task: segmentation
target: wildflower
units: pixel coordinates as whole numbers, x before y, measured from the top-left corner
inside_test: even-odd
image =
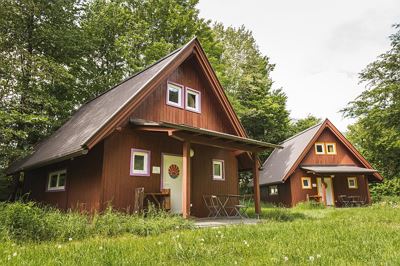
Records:
[[[7,259],[10,260],[11,260],[11,255],[8,255]]]
[[[103,247],[101,246],[100,245],[99,250],[103,250]]]
[[[13,247],[17,245],[15,244],[14,242],[11,246]]]
[[[319,254],[316,255],[317,258],[321,258],[321,255]]]
[[[177,229],[179,229],[179,226],[174,227]]]
[[[160,245],[163,243],[160,241],[158,241],[157,244]]]
[[[67,240],[72,241],[72,238],[71,237]]]
[[[312,263],[314,261],[314,257],[313,256],[309,256],[309,259]]]
[[[13,255],[14,257],[17,256],[17,252],[14,252]]]
[[[63,247],[59,244],[57,246],[57,248],[61,249],[59,248]]]
[[[202,238],[199,240],[202,242],[206,241]]]
[[[286,256],[284,256],[284,261],[288,261],[290,259]]]
[[[234,261],[234,264],[237,265],[238,264],[237,261]]]

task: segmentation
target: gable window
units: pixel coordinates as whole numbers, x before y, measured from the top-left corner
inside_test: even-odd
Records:
[[[131,149],[131,156],[130,175],[133,176],[150,176],[150,151],[143,150],[137,149]]]
[[[222,160],[218,160],[214,159],[212,162],[213,174],[213,180],[223,180],[225,179],[224,172],[224,161]]]
[[[302,189],[310,189],[312,188],[311,181],[311,177],[302,177],[301,179]]]
[[[63,191],[65,190],[66,178],[66,170],[59,170],[61,171],[57,171],[49,173],[48,180],[47,191]]]
[[[200,97],[200,92],[189,88],[186,88],[186,109],[190,111],[199,112],[200,114],[200,108],[201,104]]]
[[[318,154],[325,154],[324,143],[315,143],[315,153]]]
[[[355,177],[349,177],[347,178],[348,184],[348,188],[351,189],[357,189],[358,187],[357,178]]]
[[[336,144],[334,143],[326,143],[326,153],[329,154],[336,154]]]
[[[271,185],[273,186],[269,186],[269,195],[271,196],[278,195],[278,186],[276,185]]]
[[[182,99],[183,91],[183,86],[175,83],[168,82],[167,87],[167,104],[173,106],[183,108],[183,103]]]

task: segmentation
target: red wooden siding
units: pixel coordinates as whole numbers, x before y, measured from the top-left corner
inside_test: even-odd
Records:
[[[276,184],[278,187],[278,195],[269,195],[269,186],[273,186],[271,185],[265,185],[261,186],[260,190],[261,192],[261,200],[265,202],[269,202],[274,204],[278,206],[282,205],[286,207],[291,207],[292,205],[291,189],[290,184],[289,182],[284,182],[286,183]]]

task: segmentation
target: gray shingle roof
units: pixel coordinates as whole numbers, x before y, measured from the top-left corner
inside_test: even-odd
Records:
[[[279,183],[283,181],[283,179],[290,170],[302,153],[307,146],[323,124],[324,123],[320,123],[301,132],[297,134],[286,140],[280,144],[284,149],[275,149],[263,164],[263,169],[260,173],[260,185],[267,184],[275,183]]]
[[[336,173],[348,173],[359,174],[374,173],[378,171],[374,169],[371,169],[349,165],[324,165],[322,166],[301,166],[301,168],[310,172],[323,174],[327,173],[331,174]]]
[[[117,114],[119,110],[129,102],[154,78],[176,58],[178,57],[181,52],[195,40],[194,38],[184,46],[168,55],[142,71],[132,76],[90,101],[80,107],[67,122],[49,137],[34,148],[34,152],[29,156],[17,162],[10,167],[7,172],[12,173],[35,166],[37,166],[71,156],[85,153],[85,143],[100,129]]]

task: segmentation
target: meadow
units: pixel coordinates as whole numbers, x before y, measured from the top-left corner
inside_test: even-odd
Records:
[[[84,226],[78,230],[65,226],[56,234],[40,239],[30,236],[29,229],[22,229],[28,225],[14,224],[12,228],[0,218],[0,224],[3,238],[0,247],[0,265],[105,265],[261,265],[289,264],[304,265],[312,264],[321,265],[400,265],[400,208],[398,203],[385,201],[368,207],[354,208],[317,208],[304,205],[291,209],[279,208],[264,206],[260,224],[198,229],[191,223],[180,218],[155,213],[151,218],[129,217],[109,211],[107,219],[98,217],[94,220],[86,221]],[[19,236],[13,236],[10,232],[19,226]],[[0,209],[0,217],[17,215],[10,211],[6,216]],[[75,221],[75,227],[79,228],[81,223]],[[68,231],[75,232],[68,235]]]

